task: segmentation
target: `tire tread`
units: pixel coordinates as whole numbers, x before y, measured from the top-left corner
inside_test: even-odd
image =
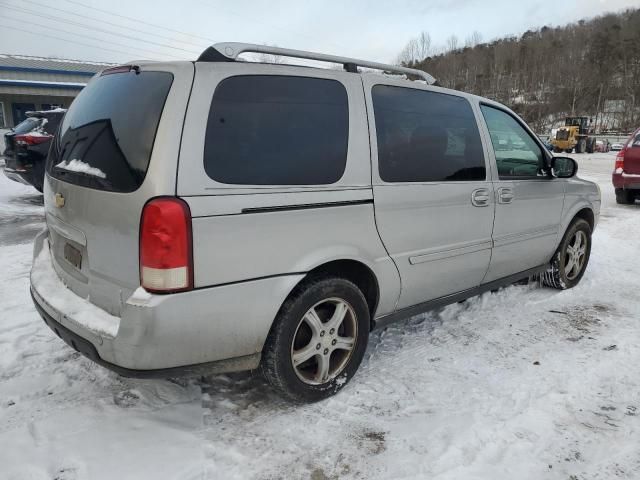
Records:
[[[344,278],[330,275],[323,275],[310,278],[302,282],[294,288],[279,310],[273,325],[263,348],[261,363],[261,370],[268,383],[275,391],[288,400],[293,402],[300,403],[308,402],[308,399],[288,388],[277,358],[277,346],[283,342],[284,330],[286,326],[286,320],[291,312],[307,291],[330,281],[338,280],[346,284],[360,294],[363,304],[367,306],[366,300],[360,289],[352,282]]]

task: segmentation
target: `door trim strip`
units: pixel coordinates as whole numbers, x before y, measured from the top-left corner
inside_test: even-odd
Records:
[[[477,252],[490,249],[492,248],[492,241],[490,239],[480,242],[475,242],[452,249],[443,250],[411,256],[409,258],[409,263],[413,265],[440,260],[444,259]]]
[[[494,247],[498,247],[508,245],[514,243],[526,241],[547,236],[556,236],[558,233],[558,229],[557,225],[552,225],[514,234],[508,234],[497,237],[493,241]]]
[[[286,211],[309,209],[325,208],[334,207],[371,204],[373,204],[373,199],[364,199],[362,200],[355,200],[304,204],[285,205],[258,207],[245,208],[240,211],[244,214]]]

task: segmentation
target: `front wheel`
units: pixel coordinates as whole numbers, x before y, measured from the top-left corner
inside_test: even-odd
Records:
[[[591,247],[591,228],[588,222],[582,219],[576,219],[567,230],[552,260],[549,268],[543,275],[543,283],[550,287],[563,290],[571,288],[578,284],[584,274],[589,260]]]
[[[334,277],[326,277],[308,281],[296,288],[282,306],[275,320],[263,349],[261,368],[267,380],[280,394],[294,401],[314,402],[335,394],[353,377],[361,362],[367,346],[370,322],[368,305],[362,293],[355,284],[346,279]]]

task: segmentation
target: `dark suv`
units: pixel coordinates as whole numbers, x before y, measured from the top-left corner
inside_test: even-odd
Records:
[[[50,144],[66,111],[61,108],[48,111],[40,111],[28,112],[26,119],[5,135],[5,166],[4,173],[10,179],[18,182],[31,185],[41,192],[43,191],[43,185],[46,159]]]

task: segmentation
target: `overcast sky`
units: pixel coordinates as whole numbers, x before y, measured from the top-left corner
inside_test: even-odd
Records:
[[[173,0],[0,0],[0,53],[22,54],[99,61],[122,62],[133,59],[194,59],[209,44],[220,41],[236,41],[274,45],[342,55],[383,62],[393,62],[408,40],[423,30],[430,33],[434,45],[444,44],[448,36],[455,35],[462,41],[474,31],[478,31],[485,41],[508,35],[518,35],[531,28],[562,25],[568,22],[630,7],[640,7],[640,0],[532,0],[420,0],[354,1],[250,0]]]

